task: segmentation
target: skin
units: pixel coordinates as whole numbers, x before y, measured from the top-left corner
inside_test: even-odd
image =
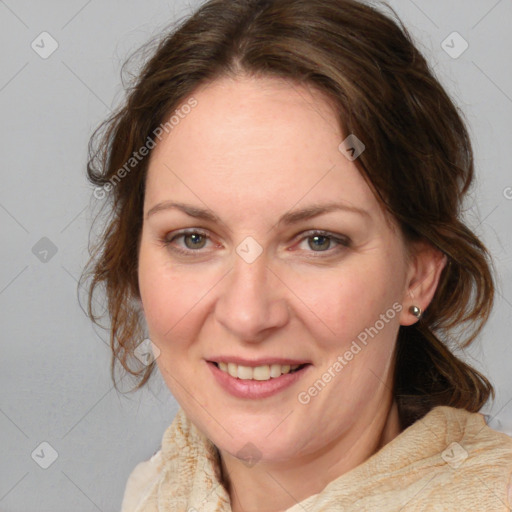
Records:
[[[358,465],[400,433],[397,408],[391,393],[394,364],[394,349],[399,326],[412,324],[417,320],[408,310],[412,303],[425,310],[433,296],[445,259],[427,243],[408,248],[391,218],[384,212],[357,167],[337,149],[344,138],[333,110],[320,92],[276,78],[221,78],[194,91],[197,104],[152,151],[147,178],[138,270],[142,304],[152,340],[161,352],[156,362],[167,385],[192,422],[220,449],[223,476],[235,512],[274,512],[286,509],[321,490],[330,482]],[[255,400],[232,397],[219,386],[204,359],[220,354],[250,358],[285,357],[312,362],[306,374],[293,385],[271,397]],[[307,405],[299,402],[297,397],[325,373],[359,335],[396,304],[402,308]],[[324,204],[332,201],[364,210],[364,214],[338,210],[287,226],[277,223],[282,214],[315,204]],[[169,200],[212,210],[221,220],[217,222],[197,219],[175,209],[162,209],[147,216],[154,206]],[[250,264],[238,255],[236,248],[249,236],[255,239],[264,252]],[[259,460],[250,466],[235,456],[248,442],[257,447]],[[348,246],[320,238],[315,245],[310,230],[326,230],[335,237],[351,239]],[[186,228],[200,229],[207,237],[172,237]]]

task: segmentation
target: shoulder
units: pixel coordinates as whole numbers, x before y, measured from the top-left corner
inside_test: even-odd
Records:
[[[448,438],[460,439],[460,442],[469,448],[475,448],[479,453],[488,452],[492,452],[512,462],[512,437],[502,432],[495,430],[487,425],[484,415],[480,413],[467,412],[467,410],[446,406],[438,406],[431,410],[428,415],[434,423],[442,424],[447,434]]]
[[[162,452],[160,448],[149,460],[138,463],[130,474],[126,484],[122,503],[121,512],[135,512],[139,504],[144,501],[151,492],[155,483],[159,480],[163,464]]]
[[[502,432],[495,430],[487,425],[484,414],[471,412],[466,410],[447,406],[438,406],[431,410],[422,420],[434,434],[440,434],[445,441],[447,452],[442,455],[449,458],[453,451],[465,460],[469,460],[477,466],[485,466],[489,464],[497,464],[500,469],[506,469],[512,473],[512,437]]]
[[[169,485],[180,487],[172,493],[177,495],[188,492],[190,483],[184,474],[193,472],[194,468],[190,463],[197,463],[197,456],[201,448],[201,437],[182,409],[180,408],[171,423],[163,433],[160,448],[151,458],[136,465],[130,474],[127,481],[122,502],[121,512],[151,512],[159,509],[157,502],[160,498],[161,485]]]
[[[483,415],[452,407],[440,406],[431,411],[430,415],[434,423],[442,424],[444,432],[444,448],[441,453],[441,459],[445,465],[445,469],[440,476],[438,482],[442,488],[444,483],[454,497],[460,493],[459,503],[472,504],[477,510],[484,502],[490,506],[489,510],[509,510],[504,507],[512,498],[512,437],[502,432],[497,431],[488,426]]]

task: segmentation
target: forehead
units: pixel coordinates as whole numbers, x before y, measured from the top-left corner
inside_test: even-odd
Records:
[[[151,156],[146,189],[148,203],[184,196],[209,204],[206,200],[225,206],[227,202],[249,208],[253,205],[281,204],[283,208],[290,208],[296,203],[342,200],[354,206],[369,209],[378,208],[375,198],[354,163],[345,158],[338,148],[343,138],[336,112],[322,93],[310,87],[298,85],[281,79],[245,77],[236,79],[223,78],[202,86],[191,95],[197,105],[185,115],[181,115],[179,121],[167,135],[158,143]]]

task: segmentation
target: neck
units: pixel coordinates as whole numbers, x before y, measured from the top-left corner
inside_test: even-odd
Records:
[[[252,467],[248,467],[240,460],[221,450],[221,465],[224,482],[231,499],[232,512],[279,512],[284,511],[310,496],[320,493],[329,483],[362,463],[393,439],[401,432],[397,404],[392,401],[383,412],[372,417],[368,415],[361,415],[348,431],[317,453],[280,463],[261,461]]]

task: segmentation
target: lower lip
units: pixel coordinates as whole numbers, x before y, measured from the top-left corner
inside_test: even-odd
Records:
[[[284,390],[300,379],[308,370],[311,365],[309,364],[294,373],[283,374],[279,377],[270,379],[266,381],[246,380],[236,378],[221,370],[213,362],[207,362],[209,367],[217,381],[227,392],[236,397],[241,398],[261,399],[272,396]]]

